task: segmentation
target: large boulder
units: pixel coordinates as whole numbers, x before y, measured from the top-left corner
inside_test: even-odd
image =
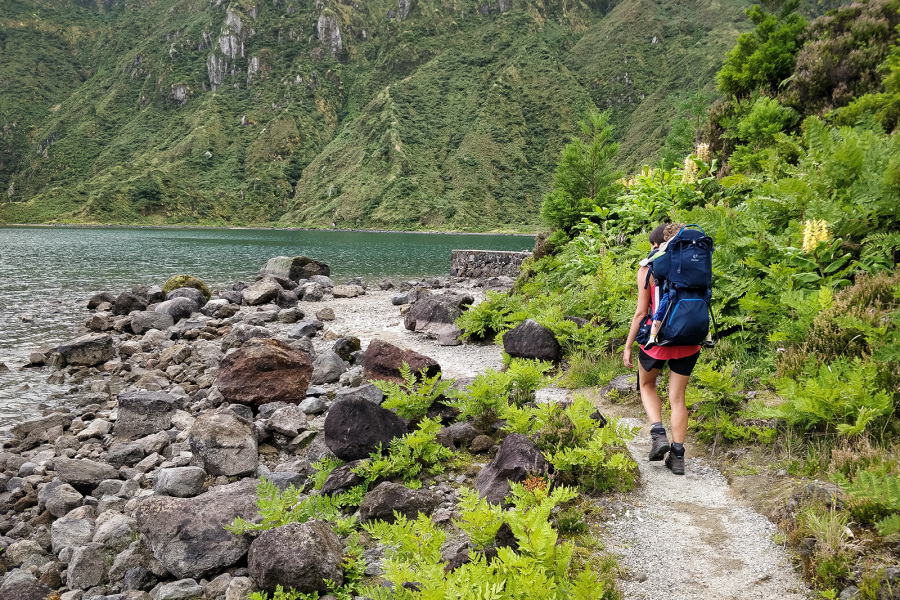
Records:
[[[211,296],[209,289],[201,280],[193,276],[184,274],[178,274],[167,280],[162,287],[162,294],[167,295],[175,289],[189,287],[197,289],[202,292],[204,297],[208,300]]]
[[[155,495],[144,498],[137,509],[137,523],[140,530],[148,539],[154,556],[170,573],[179,578],[198,578],[226,569],[242,559],[251,545],[249,536],[237,536],[225,530],[225,526],[230,524],[237,516],[252,522],[258,518],[255,489],[257,482],[254,478],[214,488],[194,498],[177,498]]]
[[[371,402],[357,397],[336,401],[328,411],[324,426],[324,440],[329,449],[339,458],[346,461],[366,458],[381,445],[386,450],[391,440],[407,433],[407,424],[403,419],[394,413]]]
[[[502,504],[511,490],[509,481],[520,483],[524,481],[529,474],[542,475],[547,473],[550,465],[534,442],[524,435],[520,434],[510,434],[504,440],[495,458],[480,471],[476,479],[476,489],[482,497],[494,504]]]
[[[255,425],[252,421],[240,416],[233,410],[227,408],[212,412],[201,413],[196,419],[190,429],[189,442],[195,464],[211,475],[240,476],[255,474],[258,463],[258,450]]]
[[[88,334],[58,346],[56,350],[64,359],[66,364],[76,366],[94,366],[102,364],[114,358],[115,352],[113,338],[108,334]]]
[[[86,590],[102,583],[107,575],[107,563],[104,549],[101,544],[90,543],[86,545],[75,548],[68,562],[66,584],[69,588]]]
[[[81,492],[89,492],[103,480],[118,478],[118,471],[111,465],[86,459],[76,459],[61,457],[53,458],[53,467],[57,473],[59,480],[70,485]]]
[[[64,548],[68,547],[72,548],[81,546],[91,542],[94,534],[95,520],[93,507],[85,506],[74,509],[51,524],[51,546],[54,553],[58,553]]]
[[[252,306],[267,304],[278,298],[278,293],[284,290],[277,282],[269,278],[265,278],[254,283],[242,291],[242,297],[243,303]]]
[[[62,517],[72,510],[82,505],[84,499],[83,495],[70,485],[56,480],[45,485],[38,493],[38,504],[39,508],[47,510],[52,515],[58,518]]]
[[[155,307],[154,311],[171,316],[175,322],[190,317],[190,315],[199,311],[200,307],[196,302],[188,298],[182,297],[178,297],[162,302]]]
[[[249,575],[263,591],[273,593],[279,585],[306,594],[317,592],[326,593],[329,587],[325,580],[330,580],[340,586],[343,582],[342,560],[343,544],[327,523],[320,521],[311,521],[303,524],[292,523],[263,532],[251,545],[248,557]]]
[[[444,330],[448,325],[453,326],[456,320],[464,311],[469,306],[475,301],[471,295],[443,294],[435,294],[419,298],[407,311],[404,318],[404,325],[407,330],[435,334]]]
[[[377,486],[365,496],[359,508],[359,518],[362,523],[374,520],[383,520],[392,523],[395,519],[395,511],[410,519],[415,519],[420,512],[430,516],[441,502],[441,498],[433,491],[426,489],[413,490],[399,483],[383,482]]]
[[[170,300],[177,298],[186,298],[195,302],[200,308],[204,307],[208,300],[208,296],[198,289],[191,287],[180,287],[182,288],[177,288],[166,294],[165,299]]]
[[[65,428],[69,427],[73,420],[73,416],[68,413],[51,413],[51,414],[22,422],[17,424],[12,427],[12,432],[16,437],[25,438],[32,434],[39,435],[48,430],[58,426]]]
[[[131,327],[132,331],[138,335],[142,335],[147,331],[154,329],[165,331],[174,324],[174,318],[170,315],[154,311],[141,311],[136,313],[132,316]]]
[[[95,309],[102,304],[106,303],[113,304],[117,298],[113,294],[106,292],[102,292],[95,295],[90,298],[87,304],[87,309],[91,310]]]
[[[223,358],[220,364],[216,384],[225,399],[232,402],[258,406],[266,403],[280,401],[297,404],[305,399],[313,368],[309,356],[285,343],[274,339],[255,339],[246,343],[239,349]]]
[[[36,579],[32,573],[23,569],[17,569],[10,572],[5,576],[0,584],[0,600],[45,600],[53,595],[51,589]]]
[[[142,391],[120,394],[118,398],[118,418],[114,427],[116,437],[126,440],[134,440],[171,427],[172,419],[176,411],[175,398],[164,392],[150,392]]]
[[[318,275],[330,276],[330,269],[328,265],[322,262],[302,256],[290,257],[281,256],[271,258],[267,262],[260,270],[260,275],[271,275],[295,281],[302,279],[308,279],[313,276]]]
[[[134,311],[143,311],[147,306],[147,301],[144,297],[128,292],[124,292],[117,297],[113,305],[112,312],[114,315],[121,316],[127,315]]]
[[[375,339],[371,341],[365,353],[364,366],[364,377],[369,380],[378,379],[392,381],[399,383],[403,382],[400,372],[400,368],[404,362],[417,374],[424,369],[426,376],[432,376],[441,372],[441,366],[433,359],[411,350],[405,350],[382,340]]]
[[[358,285],[336,285],[331,290],[334,298],[354,298],[365,294],[365,291],[363,287]]]
[[[331,351],[325,351],[316,357],[313,363],[313,370],[310,382],[314,385],[318,385],[337,382],[342,374],[346,371],[346,366],[343,360],[335,353]]]
[[[183,498],[196,496],[201,492],[207,475],[203,469],[195,466],[160,468],[154,483],[154,491],[160,494]]]
[[[263,326],[251,325],[244,323],[238,323],[233,325],[230,332],[222,338],[221,349],[224,352],[232,348],[239,348],[246,342],[252,339],[261,338],[271,338],[274,332]]]
[[[384,399],[384,393],[372,383],[367,382],[359,386],[348,388],[343,388],[339,389],[336,395],[336,400],[353,399],[362,399],[380,406]]]
[[[504,350],[512,357],[542,360],[555,362],[561,358],[561,348],[553,332],[532,320],[527,319],[512,330],[503,335]]]

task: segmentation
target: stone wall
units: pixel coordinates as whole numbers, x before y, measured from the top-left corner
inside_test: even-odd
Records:
[[[529,252],[495,251],[477,250],[453,250],[451,254],[451,276],[467,278],[478,278],[502,276],[517,277],[524,260],[533,254]]]

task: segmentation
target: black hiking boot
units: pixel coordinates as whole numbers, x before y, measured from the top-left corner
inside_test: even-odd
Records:
[[[652,444],[649,456],[649,461],[657,461],[661,460],[665,457],[666,453],[670,451],[670,445],[665,433],[655,433],[651,435]]]
[[[671,451],[665,459],[665,464],[675,475],[685,475],[685,461],[684,456],[678,457],[674,455]]]

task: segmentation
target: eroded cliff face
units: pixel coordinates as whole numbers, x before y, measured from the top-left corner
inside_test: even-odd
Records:
[[[533,225],[559,152],[583,114],[592,107],[612,108],[628,160],[649,158],[662,141],[672,93],[696,85],[696,76],[712,76],[723,55],[694,62],[691,69],[673,69],[673,60],[690,62],[705,39],[729,47],[740,30],[744,0],[693,3],[689,8],[674,0],[486,0],[447,0],[438,4],[411,0],[295,0],[253,1],[161,0],[153,4],[127,0],[104,4],[38,1],[11,0],[0,24],[8,33],[0,61],[0,183],[4,191],[0,221],[160,222],[330,224],[400,228],[432,227],[482,229]],[[635,114],[652,114],[662,122],[654,130]]]

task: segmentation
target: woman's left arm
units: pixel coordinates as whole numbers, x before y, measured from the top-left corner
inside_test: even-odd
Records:
[[[638,296],[636,309],[625,345],[623,356],[623,362],[628,369],[633,368],[632,355],[632,348],[641,325],[648,313],[650,306],[650,294],[649,289],[645,287],[647,278],[648,267],[641,267],[638,271],[637,276]]]

